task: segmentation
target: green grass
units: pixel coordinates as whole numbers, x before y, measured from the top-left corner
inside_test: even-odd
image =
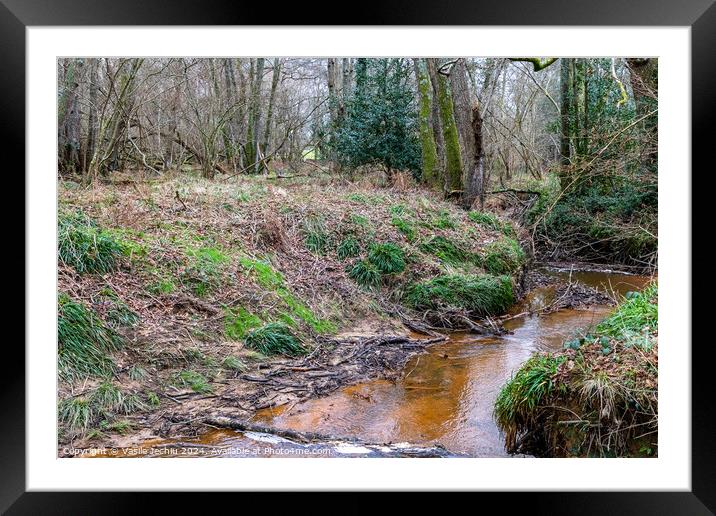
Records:
[[[641,292],[632,292],[617,308],[613,313],[599,324],[596,329],[597,333],[617,338],[625,336],[631,337],[645,329],[649,331],[657,329],[658,325],[658,287],[657,283],[652,283]]]
[[[199,262],[216,265],[226,263],[230,260],[220,249],[213,247],[201,247],[203,248],[189,250],[187,254],[195,259]]]
[[[212,388],[205,377],[199,372],[192,370],[183,370],[173,374],[173,382],[175,386],[187,387],[191,388],[194,392],[201,393],[207,393],[212,391]]]
[[[128,307],[111,288],[105,287],[100,292],[99,296],[101,301],[110,305],[105,314],[105,319],[112,328],[118,328],[123,327],[130,328],[135,326],[139,321],[139,316]]]
[[[453,265],[460,265],[466,263],[471,263],[478,266],[482,264],[481,255],[465,250],[463,247],[444,236],[434,236],[421,243],[420,248],[422,251],[437,257],[443,262]]]
[[[245,341],[248,347],[265,355],[271,355],[280,354],[293,356],[300,355],[305,353],[305,349],[296,337],[291,333],[290,328],[283,324],[279,323],[270,323],[252,331],[246,336]]]
[[[340,260],[344,260],[348,258],[356,257],[360,252],[360,245],[357,239],[352,236],[348,236],[341,241],[336,250],[337,256]]]
[[[310,216],[305,219],[303,226],[304,243],[307,249],[313,253],[320,254],[325,254],[327,251],[331,243],[331,239],[325,227],[325,222],[321,217],[315,216]]]
[[[259,317],[242,307],[232,309],[228,308],[225,310],[224,325],[224,333],[229,339],[237,341],[243,339],[250,330],[261,326],[262,322]]]
[[[68,429],[75,432],[85,433],[101,419],[103,419],[102,428],[113,430],[112,426],[107,424],[118,414],[127,415],[145,409],[147,405],[136,393],[125,393],[110,381],[103,381],[88,395],[60,400],[58,407],[58,421]]]
[[[146,407],[143,401],[137,395],[132,393],[128,394],[124,393],[110,381],[104,381],[93,392],[90,397],[90,401],[97,413],[108,415],[115,414],[122,414],[126,415],[143,409]]]
[[[96,273],[103,274],[117,269],[119,260],[123,253],[122,245],[109,233],[100,229],[87,215],[78,210],[72,213],[60,214],[58,218],[58,254],[61,261],[74,269],[79,273]]]
[[[92,405],[88,399],[84,397],[78,397],[61,400],[58,407],[58,416],[59,422],[71,430],[85,432],[92,424],[96,416],[95,412]]]
[[[433,227],[440,229],[455,229],[457,226],[457,224],[453,218],[449,211],[444,209],[439,212],[437,216],[433,218],[432,223]]]
[[[357,214],[352,214],[351,213],[350,218],[351,223],[355,225],[363,228],[367,228],[370,227],[370,223],[367,217]]]
[[[501,232],[507,236],[514,236],[514,229],[510,223],[501,221],[498,217],[490,213],[474,211],[470,211],[468,215],[469,220],[485,227]]]
[[[219,286],[220,279],[221,267],[229,261],[228,257],[218,249],[214,247],[204,247],[197,249],[189,249],[186,255],[193,259],[190,266],[186,268],[182,275],[184,283],[189,286],[196,295],[200,297],[204,297],[212,290]]]
[[[114,363],[108,354],[120,348],[122,343],[121,338],[93,312],[80,303],[73,301],[67,296],[63,294],[58,298],[58,368],[59,376],[65,380],[74,380],[89,376],[108,376],[112,374],[115,368]]]
[[[508,276],[445,274],[411,286],[406,292],[405,299],[408,304],[417,309],[421,310],[448,307],[465,309],[477,315],[484,316],[501,314],[509,308],[514,302],[514,297],[511,280]]]
[[[397,228],[406,238],[410,242],[414,241],[417,237],[417,233],[414,227],[408,219],[398,216],[394,216],[391,221],[391,224]]]
[[[526,256],[519,244],[515,239],[505,237],[484,247],[484,253],[483,264],[485,269],[488,273],[496,275],[505,274],[511,274],[517,271],[526,260]]]
[[[151,283],[147,286],[147,290],[151,293],[156,295],[171,294],[176,290],[176,285],[172,279],[163,278]]]
[[[273,268],[270,262],[251,258],[243,256],[239,258],[240,265],[245,269],[248,274],[252,274],[260,285],[265,288],[274,289],[283,286],[283,278],[281,274]]]
[[[370,249],[368,255],[368,261],[382,274],[396,274],[402,272],[405,268],[406,264],[403,249],[392,243],[381,243],[377,244],[373,244]]]
[[[130,367],[128,371],[128,375],[131,380],[137,381],[141,380],[146,377],[147,373],[145,369],[140,366],[135,364]]]
[[[564,356],[556,357],[552,355],[537,354],[531,357],[513,376],[502,388],[495,403],[494,413],[497,424],[506,434],[506,441],[513,443],[518,433],[531,424],[535,409],[547,399],[557,387],[554,378],[560,364],[565,360]]]
[[[231,371],[240,372],[246,371],[248,367],[238,357],[232,356],[228,356],[223,359],[222,364],[223,368]]]
[[[332,322],[317,317],[312,310],[305,305],[288,291],[284,289],[279,289],[278,294],[291,311],[293,315],[307,324],[317,333],[322,334],[335,332],[337,328]]]
[[[160,398],[155,392],[151,391],[146,391],[145,394],[147,401],[148,405],[155,408],[161,405],[161,401]]]
[[[381,274],[377,267],[367,260],[359,260],[351,267],[348,274],[350,278],[360,285],[367,288],[374,288],[380,285],[381,281]]]

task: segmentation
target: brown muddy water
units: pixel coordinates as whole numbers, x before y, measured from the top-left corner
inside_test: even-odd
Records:
[[[506,457],[503,438],[493,419],[493,405],[501,387],[530,356],[539,351],[559,349],[564,341],[576,333],[587,333],[611,311],[610,307],[599,306],[581,310],[566,309],[542,316],[520,316],[505,323],[509,334],[488,337],[459,333],[451,334],[448,341],[433,346],[407,363],[403,377],[395,383],[380,379],[346,387],[325,397],[257,412],[253,421],[264,426],[310,432],[376,443],[410,443],[414,445],[441,445],[452,452],[473,457]],[[216,429],[195,440],[171,440],[146,444],[160,456],[282,456],[320,457],[351,456],[380,456],[380,451],[359,446],[325,443],[306,445],[292,442],[272,435]],[[649,277],[613,273],[542,270],[547,274],[578,281],[620,295],[632,290],[639,290],[649,282]],[[522,304],[514,308],[514,315],[549,303],[552,292],[543,288],[534,290]]]

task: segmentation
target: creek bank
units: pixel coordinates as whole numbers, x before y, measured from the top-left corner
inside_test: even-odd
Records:
[[[657,287],[654,282],[638,294],[634,292],[621,302],[616,310],[586,335],[566,340],[561,350],[537,354],[529,359],[502,388],[495,404],[496,421],[505,434],[506,448],[512,453],[529,453],[537,456],[560,457],[657,457],[658,429],[658,314]]]

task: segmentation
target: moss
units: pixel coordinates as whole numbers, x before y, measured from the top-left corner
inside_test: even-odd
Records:
[[[526,255],[516,240],[505,237],[484,247],[484,257],[483,262],[485,270],[491,274],[510,274],[516,272],[526,260]]]
[[[419,104],[418,117],[422,155],[422,181],[433,187],[439,186],[440,181],[436,146],[431,122],[432,110],[430,81],[427,72],[424,68],[422,61],[417,64],[417,77],[419,97]]]
[[[407,289],[405,299],[408,304],[417,309],[423,310],[428,309],[455,308],[468,310],[476,315],[483,316],[496,315],[502,313],[514,303],[514,296],[511,279],[507,276],[445,274],[414,285]]]

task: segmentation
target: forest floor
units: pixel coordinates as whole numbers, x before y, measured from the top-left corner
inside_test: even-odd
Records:
[[[501,332],[500,318],[527,289],[548,280],[526,272],[528,257],[519,244],[523,231],[506,219],[487,213],[467,212],[404,180],[389,188],[376,185],[375,177],[356,183],[316,175],[281,178],[262,176],[209,181],[185,176],[141,181],[121,177],[85,188],[71,181],[60,184],[60,338],[59,447],[123,446],[157,436],[190,435],[206,429],[205,422],[221,416],[245,421],[261,408],[298,402],[371,377],[396,378],[410,357],[443,338],[440,330],[465,329],[479,333]],[[587,289],[561,285],[557,308],[610,301]],[[93,346],[89,356],[83,343]]]

